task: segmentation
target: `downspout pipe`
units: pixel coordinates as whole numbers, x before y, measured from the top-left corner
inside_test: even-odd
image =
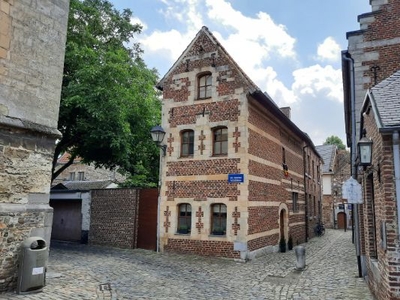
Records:
[[[392,136],[393,142],[393,148],[394,164],[395,186],[396,195],[397,213],[398,230],[397,235],[398,233],[398,239],[400,239],[400,146],[399,135],[399,131],[395,131]]]
[[[356,122],[355,99],[355,80],[354,61],[351,56],[349,52],[345,52],[341,54],[343,59],[348,62],[350,69],[350,87],[351,121],[352,130],[351,135],[351,173],[353,178],[357,180],[357,167],[356,162],[357,154],[356,150],[357,146],[356,141]],[[353,208],[354,232],[354,236],[359,276],[361,278],[363,273],[362,269],[360,252],[360,238],[359,223],[358,204],[352,204]]]
[[[309,146],[307,145],[305,146],[303,146],[303,174],[304,186],[304,190],[305,210],[305,242],[308,242],[309,236],[308,230],[309,232],[308,225],[308,201],[307,186],[306,163],[307,163],[306,160],[307,158],[305,149]]]

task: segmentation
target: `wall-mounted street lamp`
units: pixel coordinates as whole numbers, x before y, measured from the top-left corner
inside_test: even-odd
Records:
[[[372,163],[372,147],[373,141],[365,136],[366,135],[366,131],[364,128],[363,132],[363,136],[359,141],[357,145],[358,149],[359,162],[359,166],[370,166]]]
[[[166,150],[167,146],[168,145],[162,144],[162,142],[166,133],[162,127],[158,125],[152,128],[150,132],[152,137],[153,142],[155,142],[157,146],[163,150],[163,156],[167,155],[166,154]]]

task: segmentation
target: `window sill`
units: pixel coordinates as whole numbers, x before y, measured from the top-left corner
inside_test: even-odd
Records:
[[[175,235],[186,236],[190,236],[191,235],[190,231],[189,233],[182,233],[176,232]]]
[[[193,159],[194,155],[189,155],[187,156],[180,156],[179,159]]]

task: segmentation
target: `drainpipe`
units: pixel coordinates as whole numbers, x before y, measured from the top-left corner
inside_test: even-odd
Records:
[[[357,154],[356,150],[357,146],[356,141],[356,123],[355,100],[355,83],[354,61],[349,52],[344,52],[346,53],[342,53],[342,58],[348,62],[350,67],[350,89],[351,111],[351,122],[352,127],[351,140],[352,144],[351,149],[351,163],[352,177],[357,180],[357,170],[356,159]],[[361,278],[363,273],[361,262],[360,249],[360,238],[359,223],[358,204],[352,204],[353,208],[353,222],[354,220],[353,228],[357,260],[359,275]]]
[[[306,158],[307,158],[305,150],[308,146],[308,145],[304,146],[303,147],[303,174],[304,186],[305,212],[305,242],[308,242],[309,235],[308,232],[308,198],[307,189],[306,162]]]
[[[399,131],[395,131],[393,134],[393,148],[394,162],[395,184],[396,195],[397,211],[398,233],[397,231],[398,237],[399,239],[400,237],[400,148],[399,143],[400,145],[399,136]]]

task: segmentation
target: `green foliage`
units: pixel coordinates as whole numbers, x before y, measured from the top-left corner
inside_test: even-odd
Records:
[[[343,142],[339,137],[335,136],[331,135],[333,136],[328,137],[324,143],[322,144],[325,145],[335,145],[341,150],[345,150],[346,148],[346,147],[343,143]]]
[[[149,134],[151,127],[160,123],[161,104],[157,92],[154,88],[157,81],[157,73],[147,68],[140,56],[142,52],[138,44],[130,45],[134,35],[140,33],[141,27],[130,23],[132,14],[129,8],[119,13],[108,0],[71,0],[70,8],[59,121],[59,129],[63,136],[56,146],[53,164],[53,179],[57,177],[62,170],[55,170],[55,164],[58,156],[67,151],[71,153],[71,160],[77,156],[81,157],[84,163],[92,163],[95,167],[116,168],[130,175],[133,182],[142,186],[150,182],[157,183],[158,173],[159,151],[152,141]]]

